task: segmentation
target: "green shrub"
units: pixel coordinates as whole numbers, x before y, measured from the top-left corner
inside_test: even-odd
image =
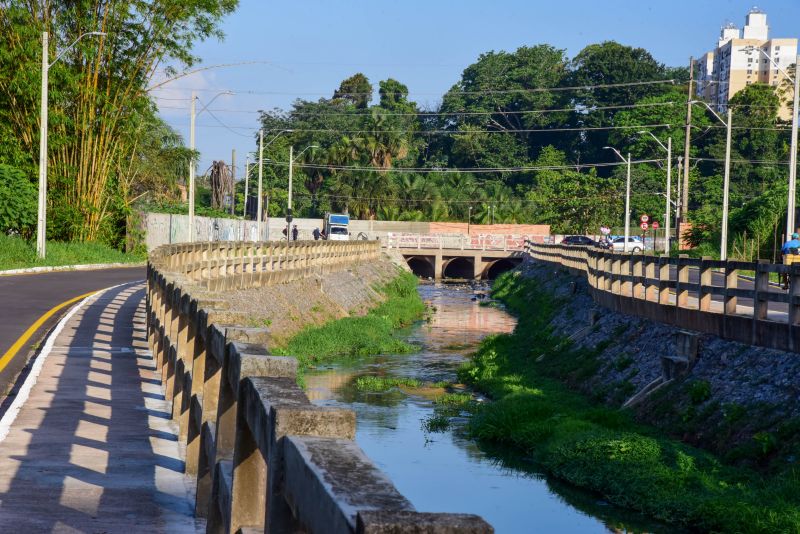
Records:
[[[29,177],[17,169],[8,165],[0,164],[0,234],[15,233],[27,238],[33,234],[37,223],[37,189]]]
[[[711,397],[711,387],[709,382],[704,380],[700,380],[698,381],[693,381],[689,386],[689,394],[692,404],[697,405],[703,403]]]

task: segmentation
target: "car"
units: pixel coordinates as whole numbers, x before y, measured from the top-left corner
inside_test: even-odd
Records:
[[[637,236],[628,236],[628,242],[627,251],[633,253],[643,252],[644,248],[644,244],[641,238]],[[625,236],[612,238],[610,249],[614,252],[624,252]]]
[[[592,239],[586,236],[578,235],[574,235],[570,236],[566,236],[562,241],[561,244],[571,246],[595,246],[596,242]]]

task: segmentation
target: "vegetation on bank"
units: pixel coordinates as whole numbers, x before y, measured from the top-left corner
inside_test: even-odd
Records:
[[[512,446],[532,458],[550,473],[577,486],[596,491],[615,504],[641,511],[657,519],[704,531],[743,532],[800,532],[800,471],[790,465],[769,477],[750,470],[727,465],[711,454],[666,437],[655,429],[635,422],[626,411],[596,404],[565,386],[564,378],[590,377],[597,369],[595,354],[606,347],[596,347],[594,352],[577,348],[552,333],[548,326],[559,304],[556,299],[532,281],[508,272],[495,282],[493,295],[519,316],[518,326],[512,334],[492,336],[484,340],[472,360],[460,369],[459,378],[491,397],[493,402],[472,407],[475,413],[469,425],[471,433],[479,439]]]
[[[45,266],[53,266],[108,263],[127,263],[144,261],[146,256],[138,254],[127,254],[103,244],[92,242],[68,242],[48,241],[46,259],[37,258],[35,242],[29,242],[19,237],[0,235],[0,270],[4,270]]]
[[[404,272],[377,290],[384,296],[384,301],[365,315],[347,317],[329,322],[321,326],[310,327],[300,332],[288,341],[285,347],[278,349],[276,353],[298,357],[301,369],[320,363],[348,357],[387,353],[405,353],[414,351],[415,347],[394,336],[396,330],[411,324],[422,316],[425,310],[425,306],[416,290],[417,278],[410,273]]]

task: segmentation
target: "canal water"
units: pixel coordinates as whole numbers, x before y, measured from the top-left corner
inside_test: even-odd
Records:
[[[424,390],[392,390],[382,393],[359,392],[353,384],[358,376],[369,375],[414,378],[425,382],[456,381],[456,369],[486,335],[513,331],[515,318],[501,308],[481,305],[470,286],[420,285],[421,297],[434,308],[429,321],[420,323],[402,333],[405,339],[420,346],[420,350],[412,354],[375,356],[310,371],[306,375],[307,393],[314,403],[327,406],[346,407],[356,411],[358,421],[356,441],[365,452],[391,479],[419,511],[474,513],[480,515],[495,527],[496,533],[549,532],[569,533],[616,532],[667,532],[643,518],[609,505],[597,496],[549,479],[529,461],[507,451],[481,448],[463,432],[465,420],[457,420],[446,432],[426,432],[424,422],[434,414],[433,398]]]

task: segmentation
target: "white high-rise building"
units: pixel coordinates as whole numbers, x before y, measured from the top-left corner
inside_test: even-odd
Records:
[[[730,98],[740,90],[753,83],[765,83],[776,87],[785,85],[788,89],[788,98],[781,103],[780,118],[787,119],[791,118],[791,84],[783,84],[786,76],[770,62],[764,54],[751,48],[759,48],[785,71],[796,62],[798,40],[794,38],[770,39],[766,13],[754,7],[746,16],[746,23],[743,31],[731,23],[723,27],[715,50],[706,53],[698,61],[699,72],[697,80],[696,95],[706,101],[723,113]]]

